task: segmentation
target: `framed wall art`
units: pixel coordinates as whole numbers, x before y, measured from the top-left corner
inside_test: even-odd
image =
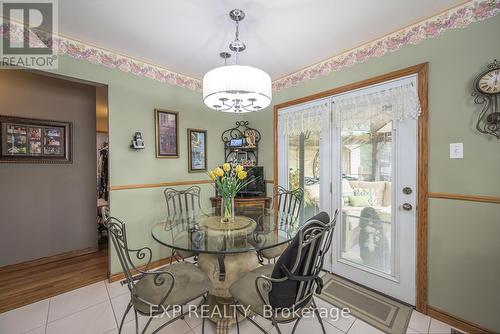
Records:
[[[207,131],[198,129],[187,129],[188,151],[188,172],[203,172],[207,171]]]
[[[0,151],[0,162],[49,163],[72,163],[72,122],[65,122],[55,121],[7,116],[0,115],[0,136],[1,140]]]
[[[244,151],[242,152],[237,152],[236,159],[237,162],[240,163],[244,162],[244,161],[248,160],[248,153]]]
[[[177,112],[158,109],[155,109],[155,138],[156,158],[178,158],[179,156],[178,124],[178,114]]]

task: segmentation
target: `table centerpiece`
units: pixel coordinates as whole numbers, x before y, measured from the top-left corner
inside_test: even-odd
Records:
[[[234,199],[239,191],[253,181],[253,179],[247,179],[248,175],[243,166],[238,164],[224,163],[224,164],[208,172],[208,176],[214,181],[214,185],[221,199],[221,223],[230,223],[234,222],[235,215],[234,204]]]

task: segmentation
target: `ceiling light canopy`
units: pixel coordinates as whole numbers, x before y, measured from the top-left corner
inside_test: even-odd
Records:
[[[272,98],[272,86],[270,76],[265,72],[252,66],[232,65],[226,65],[213,69],[206,73],[203,79],[203,101],[208,107],[217,111],[226,112],[233,112],[237,113],[257,111],[265,108],[270,105]],[[244,11],[237,9],[230,11],[230,16],[236,23],[236,29],[235,40],[229,44],[229,48],[236,53],[236,61],[237,63],[239,53],[246,49],[245,44],[239,40],[239,23],[245,16]],[[226,52],[220,54],[226,63],[231,55]]]

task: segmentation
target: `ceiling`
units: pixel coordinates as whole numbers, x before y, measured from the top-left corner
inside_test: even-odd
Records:
[[[246,17],[241,23],[240,38],[248,47],[240,56],[240,64],[256,66],[269,73],[274,80],[369,41],[387,34],[464,2],[463,0],[379,0],[375,1],[357,0],[210,0],[65,0],[59,2],[59,33],[67,37],[161,66],[172,71],[200,79],[209,69],[224,64],[217,54],[228,49],[228,43],[234,39],[234,22],[230,20],[228,14],[231,9],[238,8],[245,11]]]

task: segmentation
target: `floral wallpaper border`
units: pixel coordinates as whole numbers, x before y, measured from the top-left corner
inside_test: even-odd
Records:
[[[463,28],[467,27],[470,23],[481,21],[494,16],[500,12],[500,0],[484,0],[482,1],[471,1],[408,27],[376,40],[330,58],[306,68],[281,78],[273,81],[273,90],[277,91],[292,87],[308,80],[327,75],[332,72],[364,62],[373,57],[380,57],[389,52],[397,51],[402,47],[406,45],[415,45],[425,39],[437,37],[444,32],[450,29]]]
[[[478,22],[497,15],[500,11],[500,0],[481,0],[477,1],[471,1],[408,27],[330,58],[291,74],[273,81],[273,90],[277,91],[292,87],[308,80],[327,75],[332,72],[364,62],[373,57],[380,57],[389,52],[396,51],[406,45],[415,45],[427,38],[433,38],[450,29],[463,28],[474,22]],[[161,66],[155,65],[110,51],[61,36],[55,36],[54,41],[57,45],[57,51],[59,55],[67,55],[74,58],[84,60],[110,68],[116,69],[144,77],[196,91],[202,91],[202,81],[182,74],[171,71]],[[0,37],[9,34],[17,40],[23,40],[22,29],[20,25],[13,24],[9,25],[3,23],[0,27]]]
[[[122,70],[120,71],[129,72],[135,75],[149,78],[158,81],[197,91],[202,91],[202,81],[176,72],[171,71],[165,68],[105,50],[66,38],[59,37],[58,42],[59,54],[64,54],[77,59],[83,59],[107,67]]]
[[[167,83],[181,87],[196,91],[202,91],[202,81],[182,74],[171,71],[165,68],[110,51],[62,36],[56,35],[52,39],[55,45],[54,49],[58,55],[66,55],[76,59],[86,60],[92,63],[134,74],[135,75],[149,78],[161,82]],[[24,37],[22,25],[12,21],[10,25],[6,23],[0,25],[0,36],[9,35],[16,41],[22,41]],[[33,38],[32,41],[37,40],[37,38]]]

